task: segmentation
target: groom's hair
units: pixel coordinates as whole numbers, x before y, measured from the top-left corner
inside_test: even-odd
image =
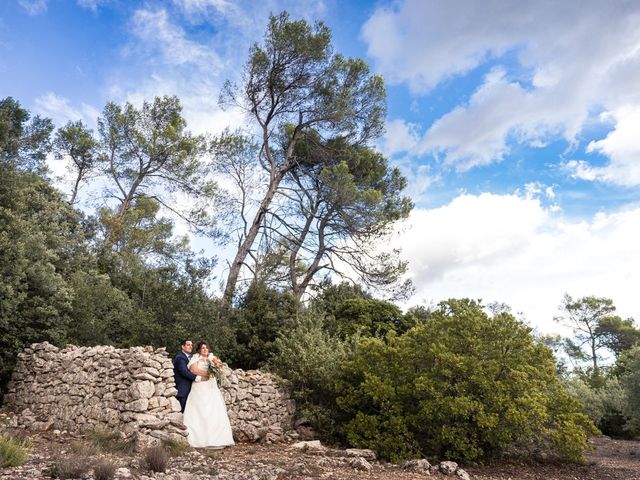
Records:
[[[180,344],[182,345],[180,346],[184,346],[186,343],[187,342],[191,340],[189,339],[182,339]]]

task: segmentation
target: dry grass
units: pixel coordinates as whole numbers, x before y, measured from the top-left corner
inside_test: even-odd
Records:
[[[162,442],[164,447],[167,451],[171,457],[179,457],[183,455],[189,451],[193,449],[185,442],[181,442],[174,440],[166,440]]]
[[[135,453],[137,442],[135,437],[125,438],[119,432],[100,428],[96,428],[90,432],[89,436],[91,441],[91,444],[101,452],[120,453],[131,455]]]
[[[161,446],[148,448],[145,452],[142,461],[143,466],[149,470],[153,472],[165,472],[167,468],[170,456],[166,449]]]
[[[66,457],[58,459],[51,467],[49,470],[49,475],[53,478],[65,480],[66,479],[75,479],[84,477],[89,471],[92,465],[90,460],[86,458],[78,456],[71,457]]]
[[[116,465],[106,460],[101,460],[94,464],[94,473],[93,475],[95,480],[112,480],[115,476],[116,469]]]

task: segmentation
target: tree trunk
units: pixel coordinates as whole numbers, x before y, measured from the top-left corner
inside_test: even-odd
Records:
[[[283,174],[280,170],[277,175],[273,177],[268,190],[263,199],[246,236],[239,247],[235,257],[231,264],[223,296],[221,300],[220,311],[222,313],[229,309],[232,303],[239,275],[246,258],[250,251],[259,232],[262,221],[270,205],[283,177]]]
[[[79,187],[80,182],[82,178],[82,171],[80,170],[77,177],[72,193],[69,203],[72,205],[75,203]]]
[[[314,276],[318,272],[320,261],[326,252],[324,237],[324,230],[328,222],[328,218],[330,217],[330,213],[322,219],[322,220],[318,229],[318,250],[311,264],[305,273],[302,281],[298,284],[296,286],[293,291],[297,300],[300,300]]]

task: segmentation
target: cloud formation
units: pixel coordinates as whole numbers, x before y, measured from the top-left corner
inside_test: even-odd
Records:
[[[47,11],[48,5],[48,0],[18,0],[19,5],[28,13],[26,14],[32,15],[32,16],[41,14]]]
[[[594,113],[607,112],[616,122],[616,130],[626,130],[620,112],[640,107],[640,91],[636,88],[640,77],[640,4],[633,2],[556,2],[552,1],[526,2],[460,0],[453,2],[406,0],[378,8],[364,25],[362,34],[378,69],[390,83],[406,83],[416,95],[425,94],[448,79],[465,76],[490,60],[500,65],[487,75],[467,103],[459,105],[433,123],[426,131],[414,153],[435,155],[460,171],[502,160],[509,152],[510,141],[535,146],[561,137],[571,144],[578,142],[578,135]],[[611,163],[609,171],[599,172],[592,177],[620,184],[624,176],[613,171],[620,171],[621,159],[618,143],[622,134],[602,140],[608,144],[594,143],[592,149],[609,156]],[[625,163],[625,183],[640,184],[640,165]]]
[[[35,106],[34,111],[41,116],[51,118],[59,128],[70,121],[74,121],[81,120],[94,129],[97,124],[97,119],[100,113],[95,107],[84,103],[77,107],[73,106],[71,101],[67,98],[63,97],[52,92],[49,92],[36,98],[34,102]]]
[[[441,208],[413,210],[409,221],[410,227],[397,240],[409,262],[410,274],[418,289],[410,304],[443,300],[452,297],[482,298],[485,303],[495,301],[508,303],[517,312],[526,312],[526,319],[544,331],[556,331],[558,327],[552,321],[564,293],[574,296],[594,295],[612,297],[622,316],[636,316],[640,308],[640,300],[633,290],[640,280],[640,251],[636,246],[637,226],[640,222],[640,208],[636,207],[608,214],[598,214],[586,221],[567,220],[552,206],[547,206],[537,193],[543,193],[552,198],[554,193],[539,186],[528,186],[525,194],[499,195],[485,193],[478,196],[463,194]]]

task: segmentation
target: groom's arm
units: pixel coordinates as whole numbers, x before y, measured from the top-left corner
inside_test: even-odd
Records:
[[[178,358],[175,367],[179,374],[191,381],[196,381],[198,376],[190,371],[187,367],[187,363],[186,358],[184,359]]]

